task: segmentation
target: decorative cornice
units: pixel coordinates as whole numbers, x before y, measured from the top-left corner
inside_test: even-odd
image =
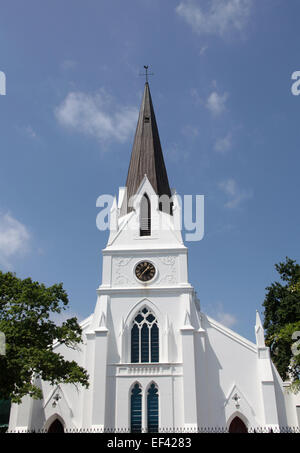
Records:
[[[186,246],[182,245],[181,247],[167,247],[165,248],[158,245],[157,248],[155,247],[145,250],[145,248],[137,249],[133,249],[129,247],[127,248],[116,248],[112,249],[106,248],[102,250],[102,255],[104,256],[117,255],[124,253],[130,253],[130,256],[134,257],[135,256],[145,255],[145,253],[149,254],[153,254],[160,255],[163,253],[170,254],[178,252],[187,254],[188,250]]]
[[[182,376],[182,363],[126,363],[122,364],[110,364],[110,369],[109,376],[115,376],[119,378],[131,376],[140,376],[142,377],[153,376],[157,377],[162,376]]]
[[[100,295],[124,294],[132,294],[136,296],[139,295],[139,297],[145,297],[145,296],[149,297],[150,294],[162,293],[181,294],[185,293],[192,294],[194,291],[194,287],[185,285],[184,286],[164,287],[149,287],[151,286],[143,287],[99,287],[97,290],[97,294]]]

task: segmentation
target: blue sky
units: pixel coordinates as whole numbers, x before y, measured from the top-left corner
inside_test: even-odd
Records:
[[[81,320],[93,311],[96,300],[96,289],[101,281],[101,250],[106,246],[107,234],[96,229],[96,198],[103,193],[115,194],[125,183],[144,80],[139,75],[145,64],[149,64],[153,73],[150,86],[170,183],[181,194],[205,194],[205,236],[201,242],[188,243],[190,278],[198,293],[203,311],[250,339],[254,339],[255,309],[261,310],[266,287],[277,277],[273,265],[288,256],[299,261],[299,147],[300,137],[299,126],[300,98],[291,94],[291,74],[300,69],[299,21],[300,3],[296,0],[144,0],[78,1],[2,0],[0,20],[0,70],[6,73],[6,96],[0,96],[0,269],[14,271],[22,278],[29,276],[48,285],[62,281],[70,297],[70,314],[76,314]]]

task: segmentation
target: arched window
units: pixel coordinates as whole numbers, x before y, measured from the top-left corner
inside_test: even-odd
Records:
[[[153,314],[148,308],[144,307],[137,315],[133,321],[133,325],[131,331],[131,363],[147,363],[151,362],[155,363],[159,362],[159,330],[156,317]]]
[[[147,194],[145,193],[142,198],[141,200],[140,207],[140,236],[150,236],[151,234],[151,207],[149,198]]]
[[[247,427],[246,426],[242,420],[237,416],[231,421],[229,428],[229,433],[247,433],[248,431]]]
[[[131,432],[134,433],[140,433],[142,429],[142,391],[140,386],[137,382],[132,389],[131,394]]]
[[[154,433],[158,432],[159,422],[159,400],[158,389],[156,385],[157,384],[152,383],[149,388],[147,396],[147,429],[149,433]]]

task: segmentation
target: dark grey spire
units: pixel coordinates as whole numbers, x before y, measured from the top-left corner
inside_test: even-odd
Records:
[[[165,195],[171,197],[171,191],[169,185],[168,178],[160,142],[158,130],[153,107],[148,81],[146,82],[136,130],[126,184],[128,201],[131,196],[135,195],[145,175],[146,174],[153,188],[158,196]]]

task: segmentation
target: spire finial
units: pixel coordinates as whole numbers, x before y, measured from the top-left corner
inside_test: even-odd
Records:
[[[146,80],[146,83],[148,83],[148,76],[153,75],[154,75],[153,73],[149,73],[148,71],[149,67],[149,65],[144,65],[145,73],[139,75],[145,76]]]
[[[256,310],[256,323],[255,327],[256,341],[258,347],[264,348],[265,346],[265,342],[263,326],[261,320],[258,310]]]

